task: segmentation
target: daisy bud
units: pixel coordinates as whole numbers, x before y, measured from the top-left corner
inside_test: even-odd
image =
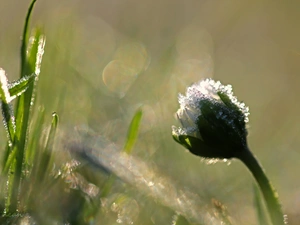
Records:
[[[247,137],[246,123],[248,122],[249,108],[243,103],[239,102],[233,94],[231,85],[222,85],[218,80],[217,82],[211,79],[205,79],[187,88],[186,95],[179,95],[179,101],[180,107],[176,114],[181,126],[178,128],[174,126],[172,128],[172,134],[174,139],[189,150],[193,154],[208,158],[230,158],[235,157],[236,153],[247,148],[246,135]]]

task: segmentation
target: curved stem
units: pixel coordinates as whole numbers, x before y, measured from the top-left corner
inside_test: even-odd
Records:
[[[261,190],[264,197],[269,214],[273,225],[281,225],[285,224],[284,220],[284,216],[278,199],[278,195],[276,191],[272,186],[265,173],[262,167],[259,163],[258,161],[248,148],[243,151],[239,152],[235,157],[239,159],[246,165],[253,175],[257,182]]]

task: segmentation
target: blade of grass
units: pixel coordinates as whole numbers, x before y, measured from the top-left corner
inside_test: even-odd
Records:
[[[31,106],[33,106],[33,97],[32,99],[34,87],[37,83],[31,82],[29,86],[27,91],[17,99],[16,108],[16,134],[14,140],[14,147],[7,158],[4,168],[4,172],[7,172],[12,163],[16,156],[16,151],[24,152],[29,122],[29,117]],[[34,60],[34,53],[37,54],[40,48],[43,48],[45,40],[43,34],[42,36],[38,30],[34,39],[35,39],[30,50],[29,58],[32,63],[31,64],[36,62],[38,60]],[[31,65],[31,70],[35,70],[35,66]],[[19,156],[18,158],[23,160],[23,153],[22,152],[21,158]],[[37,79],[37,76],[34,77]]]
[[[13,111],[10,104],[11,98],[9,91],[7,79],[6,75],[4,70],[0,68],[0,89],[1,105],[1,109],[3,116],[3,122],[7,132],[9,141],[9,146],[13,145],[12,144],[13,139],[15,131],[15,120],[14,116]]]
[[[42,132],[44,121],[45,123],[45,111],[42,107],[35,111],[38,113],[38,114],[34,124],[33,123],[33,128],[31,131],[31,137],[28,141],[28,149],[30,149],[30,151],[26,151],[26,164],[28,165],[32,165],[32,169],[31,171],[29,167],[28,170],[29,171],[33,172],[31,173],[32,175],[35,174],[33,170],[35,169],[33,169],[38,162],[39,158],[40,148],[40,143],[45,143],[41,141],[43,138],[43,132]]]
[[[136,141],[138,134],[138,132],[142,116],[142,111],[140,107],[135,113],[135,114],[131,121],[130,125],[128,129],[126,141],[123,150],[125,153],[130,154]],[[101,198],[106,197],[109,193],[116,179],[116,176],[112,174],[105,183],[102,189]]]
[[[55,113],[53,113],[52,116],[52,121],[51,126],[47,139],[46,145],[41,157],[39,165],[39,167],[37,170],[37,177],[36,179],[40,182],[42,182],[45,178],[46,175],[49,171],[50,167],[49,167],[51,159],[52,152],[55,136],[58,124],[58,115]]]
[[[26,16],[24,25],[23,30],[22,41],[21,50],[20,55],[21,53],[21,77],[27,76],[26,75],[25,70],[26,72],[27,62],[26,58],[27,52],[28,32],[28,28],[30,19],[33,9],[34,5],[36,1],[37,0],[32,0],[32,1],[28,9],[27,15]],[[30,74],[31,73],[26,73],[28,74]]]
[[[136,112],[131,122],[127,133],[127,137],[126,142],[124,148],[124,152],[127,152],[125,153],[130,154],[132,151],[134,145],[136,141],[138,134],[138,132],[142,116],[142,111],[140,107]]]
[[[9,144],[7,145],[11,146],[12,144],[13,139],[15,131],[15,119],[13,113],[13,111],[11,105],[4,102],[2,102],[1,105],[1,109],[3,117],[3,121],[5,129],[6,129],[9,142]]]
[[[28,135],[29,116],[33,101],[32,97],[35,83],[31,82],[26,92],[17,99],[16,108],[16,132],[14,136],[12,150],[7,158],[5,168],[9,168],[9,175],[7,189],[8,187],[8,192],[5,205],[5,214],[12,214],[18,211],[18,202],[21,177],[23,168],[25,147],[26,147],[26,139]],[[29,48],[28,45],[28,30],[29,20],[36,0],[33,0],[29,8],[25,21],[22,40],[21,53],[21,78],[26,76],[26,74],[34,74],[38,77],[40,70],[40,65],[44,49],[45,39],[40,30],[36,30],[34,37],[31,41]]]
[[[28,141],[27,149],[30,149],[30,151],[26,151],[25,154],[25,163],[24,163],[26,167],[25,170],[29,172],[28,180],[30,183],[30,187],[35,187],[33,188],[29,188],[29,190],[22,196],[23,204],[27,206],[28,206],[33,203],[30,202],[32,194],[36,190],[38,186],[38,182],[36,174],[37,174],[38,163],[40,159],[41,149],[41,143],[45,143],[42,139],[46,136],[44,135],[43,134],[43,127],[45,119],[45,112],[43,107],[39,107],[37,111],[36,109],[37,116],[36,120],[35,120],[33,125],[30,126],[34,129],[30,129],[30,137]],[[34,193],[35,198],[37,195],[37,193]]]
[[[17,98],[15,97],[19,96],[26,91],[29,86],[30,83],[34,81],[35,77],[35,74],[31,74],[21,78],[21,79],[18,80],[8,84],[9,91],[11,98],[12,99]]]
[[[257,185],[253,185],[254,201],[254,207],[256,210],[258,220],[258,224],[263,225],[265,225],[270,224],[267,218],[265,208],[263,203],[263,199],[261,197],[260,191]]]

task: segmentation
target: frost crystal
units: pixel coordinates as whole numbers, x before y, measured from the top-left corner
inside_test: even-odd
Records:
[[[232,86],[230,85],[224,85],[219,81],[215,81],[211,79],[205,79],[188,87],[186,91],[186,95],[179,94],[178,100],[180,105],[180,107],[177,112],[176,115],[182,126],[182,128],[178,129],[173,126],[173,133],[183,134],[187,135],[191,135],[198,138],[202,138],[197,128],[197,120],[202,113],[200,109],[199,105],[202,100],[209,100],[215,102],[222,102],[218,93],[225,94],[230,100],[238,109],[243,115],[244,122],[246,123],[250,120],[248,118],[249,112],[249,108],[243,103],[238,101],[236,97],[233,95]],[[222,115],[223,113],[221,110],[218,115],[223,118],[227,115]]]
[[[1,87],[0,88],[0,92],[1,100],[5,102],[6,103],[10,103],[12,99],[11,98],[8,88],[8,83],[7,78],[5,74],[5,72],[1,67],[0,70],[0,83]]]
[[[244,103],[238,101],[236,97],[233,95],[232,86],[230,85],[223,85],[221,82],[210,79],[205,79],[188,87],[185,95],[179,94],[178,100],[180,105],[180,107],[176,113],[176,115],[182,126],[178,128],[174,126],[172,128],[172,133],[174,140],[186,147],[194,154],[210,158],[230,158],[235,156],[236,152],[242,149],[246,147],[246,138],[247,134],[246,125],[248,121],[249,109]]]

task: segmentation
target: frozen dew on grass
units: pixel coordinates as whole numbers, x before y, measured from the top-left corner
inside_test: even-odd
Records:
[[[6,130],[8,139],[8,144],[11,148],[13,140],[13,136],[15,132],[16,127],[15,122],[15,116],[14,116],[12,107],[11,102],[13,98],[10,94],[9,89],[9,85],[5,72],[1,67],[0,70],[0,103],[3,119],[3,124]]]
[[[43,56],[44,52],[45,44],[46,40],[45,36],[42,35],[38,41],[39,41],[38,43],[37,58],[36,56],[35,72],[35,73],[37,77],[40,73],[40,70]]]
[[[11,102],[12,99],[9,92],[9,86],[7,78],[5,72],[1,67],[0,69],[0,77],[1,93],[0,92],[1,101],[2,101],[7,104]]]
[[[0,92],[1,108],[3,119],[3,123],[5,128],[7,132],[9,142],[8,143],[10,147],[12,145],[13,137],[14,134],[16,129],[15,118],[12,107],[11,103],[13,99],[17,96],[21,95],[28,87],[28,84],[34,79],[34,75],[30,75],[13,82],[8,82],[5,71],[1,68],[0,69]]]

